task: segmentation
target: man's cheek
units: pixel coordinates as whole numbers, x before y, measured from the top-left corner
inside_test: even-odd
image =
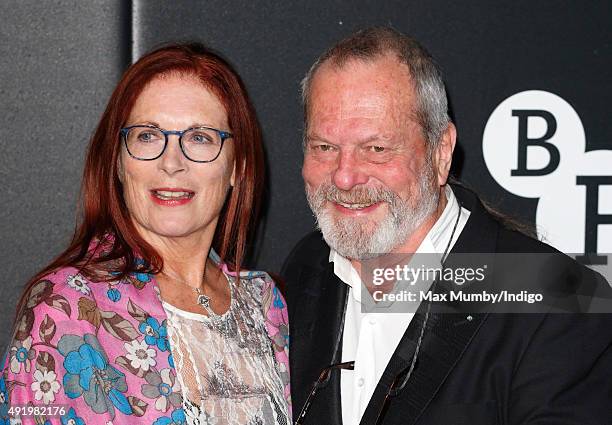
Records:
[[[316,171],[315,167],[304,167],[303,178],[306,184],[307,188],[313,192],[317,190],[323,180],[322,177],[322,173]]]

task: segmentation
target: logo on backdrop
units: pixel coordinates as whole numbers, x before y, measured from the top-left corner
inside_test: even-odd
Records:
[[[578,259],[586,265],[607,265],[607,257],[596,253],[612,253],[612,150],[597,150],[586,152],[586,140],[583,126],[578,114],[570,104],[562,98],[550,92],[533,90],[520,92],[502,101],[489,118],[483,134],[483,153],[485,162],[492,176],[506,190],[519,196],[538,199],[536,222],[539,234],[546,242],[567,253],[583,253]]]

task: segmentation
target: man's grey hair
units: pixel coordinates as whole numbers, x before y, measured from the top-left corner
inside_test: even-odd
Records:
[[[449,122],[447,95],[440,71],[430,54],[414,39],[388,27],[373,27],[359,31],[340,41],[325,52],[318,58],[307,73],[301,84],[305,126],[307,127],[310,86],[317,71],[324,63],[340,69],[349,61],[356,60],[367,62],[375,60],[386,54],[395,54],[401,63],[407,65],[413,83],[417,101],[416,110],[413,112],[429,144],[430,149],[437,145]]]

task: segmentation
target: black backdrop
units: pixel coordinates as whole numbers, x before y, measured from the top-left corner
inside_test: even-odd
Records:
[[[504,211],[529,221],[535,221],[538,198],[522,198],[507,191],[492,177],[482,154],[483,130],[492,111],[507,97],[526,90],[548,91],[564,98],[579,114],[586,136],[586,150],[612,149],[609,100],[612,96],[612,37],[609,29],[612,18],[609,1],[536,1],[518,0],[457,2],[428,0],[296,2],[228,0],[182,1],[121,0],[88,2],[58,0],[46,2],[7,0],[0,5],[0,164],[2,206],[1,213],[0,252],[4,264],[1,288],[0,343],[6,344],[15,301],[25,280],[64,248],[73,231],[84,149],[116,81],[129,62],[161,42],[198,39],[225,54],[243,77],[255,104],[264,130],[269,179],[265,215],[250,265],[277,272],[287,252],[301,236],[313,228],[313,220],[306,205],[301,178],[301,109],[299,101],[299,81],[317,55],[333,42],[355,30],[370,25],[390,25],[419,39],[432,53],[444,71],[459,139],[455,170],[459,177]],[[612,192],[601,192],[608,209],[612,211]],[[585,226],[568,220],[568,225]],[[607,169],[612,174],[612,161]]]

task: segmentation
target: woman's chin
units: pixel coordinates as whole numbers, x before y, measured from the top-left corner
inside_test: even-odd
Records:
[[[146,240],[148,237],[158,239],[158,238],[169,239],[175,239],[201,236],[206,232],[204,228],[195,228],[192,226],[187,226],[183,223],[178,223],[174,224],[170,223],[164,223],[163,225],[155,226],[147,226],[143,235]]]

